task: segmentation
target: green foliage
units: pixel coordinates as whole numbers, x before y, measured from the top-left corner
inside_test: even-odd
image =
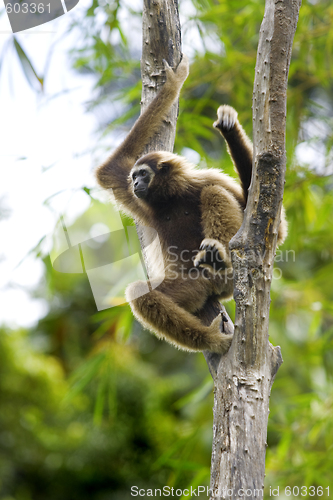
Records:
[[[0,339],[0,415],[1,433],[0,462],[0,499],[33,500],[68,498],[77,499],[129,498],[131,485],[156,487],[166,484],[175,485],[179,480],[186,481],[203,469],[207,480],[208,469],[205,463],[209,458],[209,420],[198,404],[203,400],[198,397],[190,416],[174,404],[180,394],[188,390],[192,380],[186,375],[160,375],[154,365],[142,360],[135,348],[117,343],[108,337],[94,347],[88,359],[82,363],[68,382],[59,357],[41,353],[32,348],[26,332],[9,332],[2,329]],[[105,407],[103,401],[104,394],[108,401]],[[206,432],[202,436],[201,421]]]
[[[0,58],[0,74],[1,72],[3,59],[6,57],[12,57],[13,53],[18,60],[21,68],[26,80],[33,90],[38,92],[43,91],[44,80],[43,76],[38,75],[30,58],[19,41],[15,35],[11,36],[3,45],[3,46]]]

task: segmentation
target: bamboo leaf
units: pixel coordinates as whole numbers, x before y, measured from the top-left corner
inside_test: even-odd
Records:
[[[39,85],[39,90],[43,91],[43,78],[38,75],[31,61],[22,47],[15,36],[13,38],[13,43],[23,71],[25,75],[28,82],[33,89],[36,89],[36,81]]]

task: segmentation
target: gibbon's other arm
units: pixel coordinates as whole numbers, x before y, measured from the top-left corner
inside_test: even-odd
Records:
[[[241,181],[246,206],[248,195],[248,190],[251,185],[253,153],[253,145],[238,120],[236,110],[230,106],[223,105],[218,108],[217,113],[218,118],[214,125],[220,132],[226,141],[229,153],[232,159]],[[277,239],[277,245],[282,244],[287,236],[287,223],[283,206],[281,212],[281,217]]]
[[[99,183],[103,188],[107,189],[112,188],[117,201],[130,211],[133,215],[137,215],[138,201],[134,195],[128,177],[131,170],[135,163],[142,154],[151,137],[158,131],[165,117],[173,103],[178,97],[183,84],[187,77],[189,72],[188,58],[184,55],[175,72],[165,60],[166,81],[161,90],[138,119],[124,141],[116,150],[96,171],[96,176]]]
[[[217,113],[218,118],[216,122],[214,122],[213,126],[218,129],[226,141],[229,152],[241,181],[243,191],[246,205],[248,194],[248,189],[251,183],[252,171],[253,149],[252,143],[246,134],[239,122],[237,117],[238,115],[235,109],[227,105],[223,105],[218,108]]]

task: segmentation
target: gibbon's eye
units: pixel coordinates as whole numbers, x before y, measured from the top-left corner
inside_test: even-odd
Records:
[[[146,176],[146,171],[145,170],[141,170],[140,173],[141,176],[144,177]]]
[[[132,178],[133,181],[136,179],[137,175],[136,173],[133,173]]]

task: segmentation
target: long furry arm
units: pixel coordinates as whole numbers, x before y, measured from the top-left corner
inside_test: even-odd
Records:
[[[145,147],[149,140],[159,129],[166,115],[174,101],[178,98],[181,88],[188,75],[189,67],[187,58],[184,55],[182,60],[175,71],[165,62],[165,69],[167,77],[166,82],[158,94],[138,119],[133,127],[123,142],[107,160],[97,169],[96,174],[97,179],[100,185],[107,189],[112,188],[117,201],[118,201],[134,215],[136,211],[137,201],[133,194],[128,177],[130,172],[136,161],[142,154]]]
[[[230,106],[224,105],[219,107],[217,112],[218,120],[214,123],[214,127],[218,129],[223,136],[227,143],[229,153],[232,159],[240,178],[244,194],[245,203],[246,205],[248,194],[248,189],[251,183],[252,169],[253,147],[251,142],[238,120],[236,111]]]

